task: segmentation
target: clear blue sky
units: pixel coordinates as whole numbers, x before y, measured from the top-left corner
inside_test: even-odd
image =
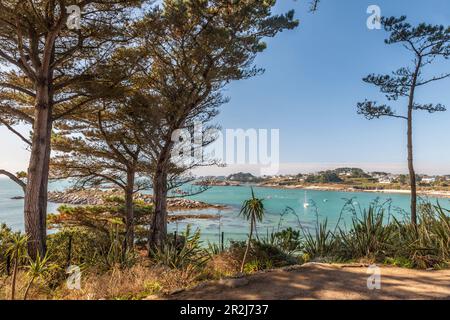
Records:
[[[296,30],[285,32],[268,42],[269,48],[255,62],[266,69],[265,75],[241,82],[234,83],[227,92],[232,101],[223,108],[217,122],[225,128],[280,128],[281,152],[281,162],[310,163],[334,162],[343,163],[400,163],[404,163],[406,158],[406,132],[404,120],[395,119],[367,120],[356,114],[356,103],[366,98],[383,100],[377,89],[362,82],[364,76],[373,72],[387,73],[410,63],[410,53],[398,46],[384,44],[386,33],[382,30],[370,30],[366,28],[367,6],[374,4],[380,6],[383,16],[406,15],[411,23],[423,22],[450,25],[450,0],[415,1],[399,0],[344,0],[322,0],[317,13],[308,13],[308,1],[292,1],[284,0],[277,3],[277,13],[294,8],[301,25]],[[450,111],[432,115],[420,112],[415,115],[415,152],[418,165],[429,171],[450,172]],[[418,92],[419,102],[445,103],[450,109],[450,80],[434,84]],[[437,73],[450,72],[450,60],[436,67]]]
[[[317,13],[308,13],[308,0],[278,0],[277,13],[294,8],[301,25],[295,31],[282,32],[277,38],[268,40],[268,49],[256,59],[257,65],[266,69],[265,74],[249,80],[233,83],[226,92],[232,101],[224,106],[217,121],[224,129],[249,128],[280,128],[281,163],[340,163],[365,164],[380,163],[389,170],[389,164],[395,164],[397,168],[406,169],[406,134],[405,123],[398,119],[367,120],[356,114],[356,103],[366,98],[383,100],[377,89],[362,82],[362,77],[373,72],[387,73],[410,63],[410,54],[399,46],[386,46],[383,41],[387,34],[382,30],[367,30],[367,6],[375,4],[381,7],[382,15],[389,16],[407,15],[411,23],[423,22],[450,25],[450,0],[413,1],[403,0],[322,0]],[[415,120],[415,153],[419,171],[434,173],[450,173],[450,111],[438,114],[417,113]],[[2,151],[0,166],[12,170],[25,169],[28,154],[4,128],[0,128],[0,147]],[[419,102],[446,104],[450,109],[450,81],[446,80],[418,91]],[[450,61],[433,68],[438,73],[450,71]]]

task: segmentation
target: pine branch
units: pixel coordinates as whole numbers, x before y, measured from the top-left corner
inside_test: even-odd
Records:
[[[19,185],[23,190],[25,193],[26,187],[26,183],[19,178],[14,174],[8,171],[1,169],[0,170],[0,175],[4,175],[6,176],[13,181]]]

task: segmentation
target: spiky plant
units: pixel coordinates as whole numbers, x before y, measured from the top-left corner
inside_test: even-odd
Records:
[[[15,296],[16,282],[18,270],[20,262],[26,255],[28,237],[18,233],[14,233],[11,237],[7,250],[7,254],[13,262],[14,268],[13,266],[13,271],[11,287],[11,300],[15,300]]]
[[[248,221],[250,221],[250,229],[247,246],[245,251],[240,270],[241,274],[244,270],[244,266],[250,248],[253,235],[253,232],[256,231],[256,226],[257,222],[262,222],[264,215],[265,211],[264,207],[263,200],[255,197],[253,188],[251,188],[252,197],[244,202],[240,211],[239,215]]]
[[[189,272],[203,267],[210,257],[202,247],[201,234],[199,228],[194,232],[190,231],[192,226],[188,225],[182,235],[173,241],[167,241],[165,245],[161,248],[156,248],[151,251],[151,256],[156,263],[162,265],[166,266],[172,269],[176,269]]]
[[[27,285],[24,295],[24,300],[27,300],[28,295],[31,287],[36,279],[45,279],[56,266],[56,265],[49,262],[49,257],[47,253],[42,259],[39,253],[35,260],[29,258],[29,265],[26,267],[28,270],[27,274],[30,280]]]
[[[372,206],[362,212],[362,217],[354,217],[352,220],[352,227],[349,233],[340,229],[340,235],[339,239],[343,252],[344,258],[376,258],[385,255],[390,246],[392,235],[392,228],[388,225],[384,225],[384,210],[378,210],[373,206]]]
[[[449,215],[450,211],[441,207],[439,203],[436,206],[429,203],[424,203],[419,208],[419,222],[417,226],[412,225],[411,223],[394,220],[395,229],[394,238],[395,252],[397,256],[405,257],[412,262],[414,267],[424,268],[437,267],[444,265],[450,265],[450,219]]]
[[[328,229],[328,222],[326,218],[323,222],[317,223],[316,228],[314,233],[311,233],[309,230],[302,228],[304,235],[304,251],[308,256],[312,258],[319,257],[326,257],[334,253],[335,245],[335,234]]]

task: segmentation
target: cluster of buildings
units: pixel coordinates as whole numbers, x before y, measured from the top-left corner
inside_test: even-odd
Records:
[[[331,170],[326,172],[333,172],[343,180],[355,178],[365,178],[375,183],[386,184],[395,184],[393,183],[407,184],[409,179],[407,174],[396,174],[384,172],[364,172],[363,170],[355,168],[340,168],[342,169]],[[275,179],[289,181],[294,181],[303,182],[308,179],[308,177],[322,174],[325,172],[320,172],[318,173],[287,175],[267,176],[261,177],[266,180]],[[450,184],[450,175],[418,175],[417,178],[418,182],[422,184],[430,184],[430,185],[441,182]]]
[[[221,183],[226,183],[231,185],[241,183],[266,183],[275,182],[284,184],[303,183],[318,180],[311,178],[323,177],[324,182],[335,182],[356,181],[355,179],[362,181],[367,180],[367,182],[383,184],[408,184],[409,179],[407,174],[395,174],[384,172],[366,172],[358,168],[339,168],[333,170],[323,171],[315,173],[288,175],[284,175],[264,176],[258,177],[248,173],[236,173],[228,176],[202,177],[205,180],[214,181],[214,184]],[[433,185],[437,184],[450,186],[450,175],[417,175],[417,182],[424,185]]]

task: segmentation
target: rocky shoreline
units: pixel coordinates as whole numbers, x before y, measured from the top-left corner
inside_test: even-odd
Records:
[[[113,189],[109,190],[92,189],[74,190],[69,189],[65,191],[51,192],[48,193],[48,200],[54,203],[76,205],[106,205],[108,199],[114,197],[123,197],[123,194],[118,190]],[[209,204],[204,202],[192,200],[184,198],[169,198],[167,202],[169,211],[191,210],[212,209],[225,209],[226,207],[221,205]],[[152,195],[137,193],[134,198],[148,204],[152,204]]]
[[[307,190],[328,191],[351,192],[357,192],[380,193],[403,194],[410,194],[410,190],[402,189],[372,189],[356,188],[345,186],[338,186],[334,185],[330,186],[324,185],[325,186],[317,185],[288,185],[266,184],[257,184],[256,186],[264,188],[285,189],[298,189]],[[439,198],[450,198],[450,191],[440,190],[422,190],[418,189],[417,194],[423,196],[429,196]]]
[[[345,185],[309,185],[299,184],[285,185],[274,183],[244,183],[224,181],[210,181],[206,184],[209,186],[252,186],[264,188],[282,189],[289,190],[297,189],[306,190],[328,191],[347,192],[362,192],[379,193],[402,194],[409,194],[411,190],[403,189],[396,189],[388,188],[384,189],[378,188],[372,189],[362,188],[358,188]],[[420,189],[416,192],[421,196],[427,196],[439,198],[450,198],[450,191],[442,190],[420,190]]]

